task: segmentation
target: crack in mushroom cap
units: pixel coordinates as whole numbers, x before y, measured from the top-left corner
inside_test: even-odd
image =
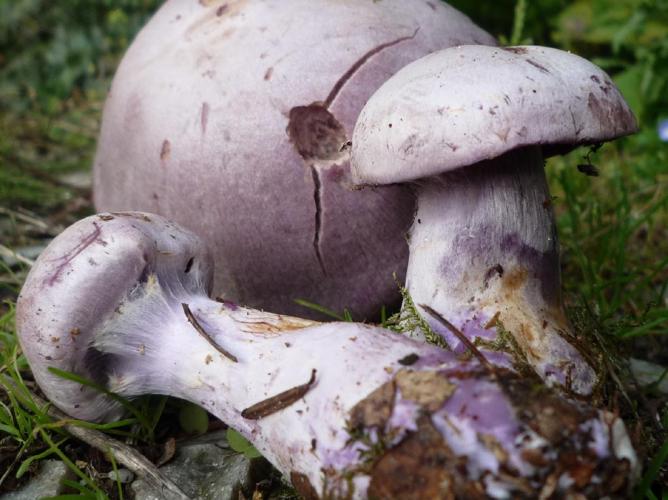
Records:
[[[438,49],[465,43],[495,44],[494,39],[457,10],[437,0],[273,0],[263,1],[229,0],[193,1],[168,0],[136,37],[119,67],[106,102],[94,168],[94,195],[97,211],[128,209],[159,213],[194,231],[208,243],[216,260],[215,293],[249,306],[289,314],[316,315],[293,301],[298,296],[339,311],[347,308],[355,316],[371,318],[384,305],[400,301],[392,271],[403,280],[408,253],[404,236],[412,217],[415,199],[404,186],[360,192],[350,191],[349,150],[341,151],[367,98],[389,77],[410,62]]]
[[[543,145],[545,154],[563,153],[578,145],[599,143],[633,133],[638,129],[636,119],[609,76],[598,67],[583,58],[561,50],[537,46],[493,47],[471,45],[440,50],[408,65],[387,81],[369,100],[361,113],[353,134],[352,161],[352,180],[359,184],[382,184],[402,182],[435,175],[497,157],[510,150],[529,145]]]
[[[161,217],[137,212],[97,214],[79,221],[55,239],[41,254],[27,278],[18,299],[16,320],[19,340],[37,381],[43,391],[60,409],[77,418],[89,420],[107,420],[119,417],[122,413],[120,405],[99,391],[65,379],[49,371],[49,367],[75,373],[101,386],[105,386],[109,376],[113,374],[113,357],[98,351],[92,346],[97,329],[113,314],[121,314],[116,308],[133,289],[155,275],[164,287],[203,294],[211,287],[213,272],[212,259],[201,241],[191,233]]]

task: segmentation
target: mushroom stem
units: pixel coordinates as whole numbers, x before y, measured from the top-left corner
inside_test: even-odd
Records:
[[[208,299],[205,291],[212,278],[208,255],[197,237],[157,216],[138,213],[92,215],[65,231],[43,252],[27,279],[17,303],[17,328],[22,346],[40,386],[57,406],[76,417],[106,419],[120,413],[107,394],[56,377],[48,368],[54,366],[76,372],[125,397],[154,393],[176,396],[197,403],[245,435],[292,482],[304,498],[426,498],[534,496],[540,490],[543,497],[581,493],[589,497],[626,493],[637,462],[622,421],[616,416],[566,398],[544,387],[536,377],[523,377],[511,370],[497,369],[377,327],[353,323],[321,323],[268,313]]]
[[[482,351],[505,351],[529,363],[544,380],[583,394],[590,393],[595,383],[595,373],[572,342],[571,328],[563,310],[560,293],[560,271],[555,223],[539,147],[511,151],[495,159],[423,181],[418,187],[418,210],[411,234],[407,287],[415,303],[429,305],[457,327],[472,341],[477,341]],[[444,337],[449,346],[457,353],[467,350],[460,340],[430,315],[425,315],[433,329]],[[503,342],[499,335],[502,330],[510,332],[515,342]],[[489,354],[497,362],[507,365],[509,357]]]
[[[317,323],[213,301],[204,296],[182,293],[178,288],[161,286],[156,275],[150,275],[144,286],[135,290],[97,334],[92,346],[106,356],[113,356],[114,369],[107,388],[126,397],[152,393],[172,395],[197,403],[242,433],[280,470],[289,476],[305,498],[312,492],[325,497],[400,497],[407,486],[397,476],[400,469],[420,478],[420,498],[432,498],[449,481],[450,492],[469,487],[482,477],[479,487],[489,495],[502,498],[534,490],[550,468],[536,464],[549,455],[566,465],[568,450],[575,446],[584,458],[577,464],[593,463],[604,471],[602,475],[628,473],[635,460],[625,432],[612,415],[598,412],[539,389],[530,405],[520,402],[531,386],[509,370],[491,371],[477,362],[460,362],[454,355],[371,326],[351,323]],[[456,460],[466,456],[466,473],[454,471]],[[431,464],[435,457],[452,461],[452,466]],[[568,429],[568,438],[560,433],[564,424]],[[614,451],[604,450],[600,439]]]

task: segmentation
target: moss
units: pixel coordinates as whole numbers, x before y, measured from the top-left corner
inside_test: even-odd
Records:
[[[431,344],[450,351],[450,348],[443,338],[433,330],[425,319],[420,314],[407,288],[397,282],[398,287],[403,300],[401,311],[387,319],[382,326],[400,334],[407,334],[411,336],[417,332],[421,332],[424,336],[426,341]]]

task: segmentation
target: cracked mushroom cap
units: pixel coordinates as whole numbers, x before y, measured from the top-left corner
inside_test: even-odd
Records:
[[[49,371],[50,367],[77,374],[104,387],[106,373],[113,373],[114,356],[101,354],[91,345],[96,331],[115,311],[122,299],[151,274],[156,274],[161,286],[185,291],[195,294],[203,294],[210,288],[213,271],[211,257],[201,241],[191,233],[158,216],[134,212],[95,215],[79,221],[62,233],[43,251],[29,274],[18,299],[16,320],[19,341],[41,389],[60,409],[77,418],[88,420],[113,419],[121,414],[120,405],[95,389],[65,379]]]
[[[231,300],[275,312],[304,315],[315,314],[294,303],[294,298],[304,298],[338,311],[347,308],[358,317],[372,317],[384,306],[399,300],[392,272],[403,278],[409,253],[404,236],[412,219],[414,199],[404,186],[355,193],[350,188],[349,148],[345,148],[361,107],[377,88],[404,65],[438,49],[462,44],[495,44],[495,40],[464,15],[439,0],[265,0],[167,0],[138,35],[118,68],[105,107],[94,167],[94,200],[98,211],[137,210],[158,213],[190,229],[207,242],[216,260],[215,292]]]
[[[606,73],[585,59],[561,50],[536,46],[499,47],[476,46],[459,46],[436,52],[410,64],[393,76],[371,97],[361,113],[353,134],[352,173],[354,182],[361,184],[384,184],[408,181],[435,175],[497,157],[510,150],[529,145],[542,145],[545,156],[568,151],[578,145],[599,143],[630,134],[637,130],[636,120],[620,93]]]

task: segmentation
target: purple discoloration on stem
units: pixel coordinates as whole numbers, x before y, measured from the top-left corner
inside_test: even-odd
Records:
[[[495,329],[485,329],[482,325],[487,324],[490,318],[484,314],[474,314],[470,320],[461,315],[457,315],[452,319],[448,318],[454,325],[458,326],[463,334],[470,340],[474,342],[477,338],[488,340],[493,340],[497,335]],[[435,321],[430,321],[433,330],[444,338],[448,345],[457,355],[468,351],[468,349],[459,338],[447,328]]]

